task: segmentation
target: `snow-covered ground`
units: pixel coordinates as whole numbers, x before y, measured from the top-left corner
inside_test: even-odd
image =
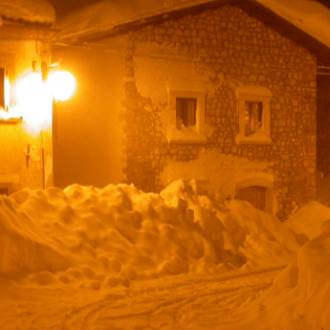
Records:
[[[328,222],[330,209],[316,202],[311,203],[299,210],[284,224],[273,217],[255,209],[244,201],[216,201],[206,196],[196,195],[194,182],[188,183],[179,180],[173,183],[159,194],[145,193],[129,185],[110,185],[102,189],[74,185],[62,190],[53,187],[43,191],[24,190],[0,199],[0,329],[243,329],[330,329],[329,308],[327,302],[330,296],[330,226]]]

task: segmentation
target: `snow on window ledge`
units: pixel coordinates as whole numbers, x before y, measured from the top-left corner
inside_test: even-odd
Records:
[[[242,134],[238,134],[236,137],[236,143],[239,144],[271,144],[272,142],[272,140],[268,133],[264,132],[258,132],[254,134],[249,136],[246,136]]]
[[[169,129],[167,133],[167,138],[169,143],[197,143],[202,144],[207,142],[207,140],[206,136],[200,133],[193,128],[183,128],[179,130],[177,129]]]

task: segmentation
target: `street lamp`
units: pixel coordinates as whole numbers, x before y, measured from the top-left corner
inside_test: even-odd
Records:
[[[45,141],[44,130],[46,129],[51,130],[52,124],[53,103],[56,102],[68,100],[74,93],[76,88],[76,79],[70,72],[62,70],[52,70],[46,73],[42,71],[32,71],[24,75],[16,84],[16,97],[17,105],[20,109],[24,121],[27,126],[27,129],[32,133],[40,133],[41,157],[42,176],[43,188],[46,186],[45,149]],[[28,145],[26,153],[27,163],[30,158],[30,146]]]

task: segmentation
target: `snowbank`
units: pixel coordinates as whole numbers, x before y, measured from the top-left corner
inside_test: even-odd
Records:
[[[304,245],[299,251],[297,255],[297,261],[288,266],[284,271],[279,274],[271,288],[264,293],[255,303],[248,307],[247,315],[253,316],[258,323],[259,329],[282,329],[317,330],[330,328],[330,307],[329,303],[330,293],[330,225],[324,228],[321,234]]]
[[[254,324],[258,323],[258,329],[288,329],[311,330],[330,329],[330,304],[329,306],[330,293],[330,208],[323,205],[317,202],[311,202],[299,210],[284,223],[296,236],[301,246],[297,253],[295,261],[290,264],[276,277],[271,288],[267,290],[259,299],[247,307],[242,313],[246,313],[250,328]]]
[[[5,197],[0,197],[0,275],[20,276],[30,272],[40,271],[45,269],[55,271],[67,268],[70,263],[70,257],[65,255],[54,245],[49,245],[46,238],[42,236],[34,222],[26,215],[16,209],[16,204],[11,200]]]
[[[314,238],[321,233],[323,226],[327,224],[330,220],[330,208],[320,203],[314,201],[307,204],[300,209],[294,214],[286,221],[285,220],[285,225],[292,230],[295,234],[298,242],[303,243],[307,242],[309,240]]]
[[[258,290],[249,297],[243,291],[239,307],[234,311],[242,317],[230,325],[227,329],[261,329],[319,330],[330,328],[330,308],[328,303],[330,295],[330,224],[327,220],[329,209],[314,201],[299,210],[284,224],[273,217],[254,208],[246,202],[237,201],[215,202],[208,197],[196,194],[196,183],[179,180],[170,185],[159,194],[145,193],[130,185],[110,185],[102,189],[73,185],[63,190],[55,188],[44,190],[24,190],[0,199],[0,276],[20,277],[17,288],[22,288],[22,284],[29,290],[37,285],[41,292],[47,285],[51,291],[57,287],[64,289],[84,288],[100,290],[119,285],[130,286],[131,280],[159,278],[158,285],[164,276],[183,274],[216,274],[230,270],[256,270],[277,265],[288,265],[275,279],[271,287],[260,294]],[[300,247],[294,235],[300,239]],[[192,277],[184,276],[183,281]],[[216,284],[215,276],[212,280]]]
[[[30,275],[29,279],[40,284],[63,283],[74,283],[93,286],[125,284],[134,279],[144,279],[186,273],[212,273],[241,268],[253,268],[287,264],[293,257],[298,246],[292,234],[276,219],[254,208],[247,203],[235,201],[217,206],[209,197],[196,195],[194,183],[188,184],[180,180],[173,183],[159,194],[145,193],[130,185],[110,185],[102,189],[72,185],[63,190],[55,188],[34,191],[24,190],[1,199],[0,210],[1,239],[0,244],[0,275],[17,274],[23,276]]]
[[[257,179],[264,183],[271,185],[273,184],[273,176],[270,171],[271,163],[256,161],[251,161],[242,157],[223,154],[212,151],[202,151],[196,159],[188,161],[172,161],[165,167],[161,175],[162,184],[167,185],[174,180],[183,179],[187,180],[194,178],[199,184],[201,188],[209,193],[222,199],[233,197],[238,186],[243,182]]]

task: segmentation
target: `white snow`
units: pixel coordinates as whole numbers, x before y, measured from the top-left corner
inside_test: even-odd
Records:
[[[214,201],[209,196],[196,194],[196,183],[179,180],[172,183],[159,194],[145,193],[127,184],[110,185],[102,189],[73,185],[65,189],[25,190],[0,198],[0,329],[173,329],[177,328],[194,329],[304,329],[313,330],[328,329],[330,325],[328,301],[330,296],[330,226],[325,220],[330,209],[315,202],[299,210],[285,223],[240,201]]]
[[[55,11],[51,4],[46,0],[0,0],[0,16],[11,19],[18,20],[22,20],[27,22],[36,23],[44,23],[51,24],[55,22]]]
[[[123,24],[162,13],[209,1],[210,0],[179,0],[181,1],[165,0],[158,1],[150,0],[145,0],[123,1],[115,2],[107,0],[101,0],[88,6],[80,9],[66,17],[62,20],[58,26],[61,30],[69,35],[77,33],[89,33],[107,31],[117,25]]]
[[[193,184],[176,181],[159,194],[145,193],[129,185],[110,185],[102,189],[74,185],[62,190],[54,188],[34,191],[24,190],[0,199],[0,216],[1,232],[0,251],[3,251],[0,266],[0,274],[25,276],[39,271],[52,272],[52,282],[62,279],[54,272],[64,269],[66,277],[71,281],[77,280],[71,275],[77,271],[83,275],[95,273],[103,277],[100,284],[155,277],[172,274],[214,272],[242,267],[286,264],[295,253],[298,246],[292,234],[279,224],[277,219],[253,208],[246,202],[231,202],[218,207],[206,196],[199,196],[195,193]]]
[[[236,188],[243,182],[254,180],[259,180],[257,185],[268,186],[272,186],[273,182],[273,177],[271,169],[272,163],[257,161],[251,161],[245,158],[237,156],[223,154],[212,151],[202,151],[195,160],[187,161],[171,161],[164,169],[161,175],[162,184],[166,185],[175,180],[182,179],[187,180],[196,179],[198,186],[202,189],[206,190],[213,195],[223,199],[234,196]]]
[[[310,0],[256,0],[258,2],[267,7],[277,14],[285,19],[305,32],[329,47],[330,45],[330,36],[329,32],[330,28],[330,10],[328,9],[318,1]]]
[[[288,219],[285,223],[295,234],[299,242],[303,243],[316,237],[321,232],[323,227],[327,225],[328,222],[330,222],[330,208],[318,202],[314,201],[304,206],[300,209]]]
[[[271,288],[266,291],[244,311],[252,324],[258,322],[258,320],[263,319],[263,324],[257,329],[293,329],[306,330],[329,329],[330,325],[330,310],[329,306],[330,290],[330,227],[328,223],[317,236],[302,246],[299,250],[297,256],[297,260],[291,264],[277,276]],[[317,208],[313,210],[317,216]]]

